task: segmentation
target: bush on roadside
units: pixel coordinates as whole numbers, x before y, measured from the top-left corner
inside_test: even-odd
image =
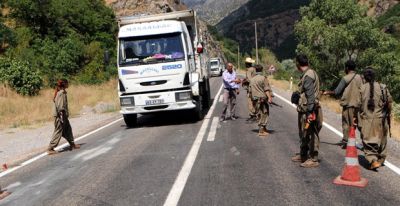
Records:
[[[400,121],[400,104],[394,103],[393,104],[393,110],[392,114],[395,119],[395,120]]]
[[[43,82],[38,71],[32,70],[30,66],[25,62],[15,60],[11,60],[2,58],[0,60],[0,81],[7,84],[18,93],[22,95],[34,96],[38,94],[40,90],[43,85]]]

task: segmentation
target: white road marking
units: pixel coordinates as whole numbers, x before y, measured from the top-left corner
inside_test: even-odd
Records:
[[[199,151],[202,141],[204,137],[212,114],[215,108],[218,98],[214,98],[214,101],[205,118],[196,138],[190,150],[180,171],[167,197],[164,203],[164,206],[174,206],[178,205],[178,203],[189,176]],[[222,88],[222,84],[216,96],[217,97],[221,94]]]
[[[92,149],[92,153],[89,153],[91,154],[83,157],[83,161],[85,161],[89,160],[106,153],[112,149],[112,147],[100,147],[102,148],[98,148]]]
[[[219,102],[223,102],[223,95],[220,95],[219,98]]]
[[[5,188],[3,189],[8,190],[21,186],[19,185],[23,185],[22,184],[21,182],[16,182],[14,183],[13,183],[9,185]]]
[[[400,175],[400,168],[396,166],[389,162],[390,161],[385,160],[385,166],[386,166],[394,172],[399,175]],[[332,126],[325,122],[323,122],[323,126],[324,126],[336,134],[340,137],[343,137],[343,133],[338,130]],[[287,103],[293,107],[296,108],[296,106],[290,102],[290,101],[279,95],[275,93],[274,94],[274,95],[283,101]]]
[[[31,159],[24,162],[18,166],[11,168],[5,171],[0,173],[0,177],[3,177],[19,169],[36,161],[48,155],[47,152],[45,152]],[[122,118],[120,118],[116,120],[102,127],[101,127],[75,139],[75,143],[76,142],[85,138],[93,134],[110,126],[122,120]],[[67,143],[65,143],[55,148],[56,150],[60,150],[70,145]]]
[[[213,141],[215,140],[216,132],[217,129],[219,125],[219,119],[218,117],[214,117],[212,122],[211,125],[209,133],[207,139],[207,141]]]

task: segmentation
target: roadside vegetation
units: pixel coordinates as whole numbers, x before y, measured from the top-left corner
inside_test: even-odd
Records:
[[[5,85],[22,95],[34,96],[39,94],[41,89],[53,87],[57,79],[62,77],[67,78],[73,83],[88,84],[99,84],[107,81],[116,75],[117,71],[115,64],[115,36],[117,27],[114,14],[111,8],[107,7],[103,0],[48,0],[44,1],[30,0],[0,0],[1,13],[0,18],[0,83]],[[104,57],[105,51],[109,51],[110,64],[105,64]]]
[[[46,122],[53,121],[52,113],[54,90],[49,88],[41,90],[38,95],[32,97],[20,95],[10,88],[4,85],[0,86],[0,129],[23,127],[29,128],[39,126]],[[92,112],[113,112],[119,110],[119,100],[116,90],[117,80],[113,79],[104,83],[96,85],[79,85],[73,84],[67,89],[70,114],[72,117],[77,116],[83,113]],[[101,106],[103,107],[96,110],[95,108]]]

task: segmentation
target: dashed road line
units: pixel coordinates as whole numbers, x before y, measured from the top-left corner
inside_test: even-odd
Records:
[[[189,152],[179,173],[166,199],[163,206],[174,206],[178,205],[179,200],[181,196],[193,166],[199,151],[202,142],[204,137],[212,114],[215,108],[219,98],[215,98],[213,104],[210,108],[205,118],[194,142]],[[223,86],[221,85],[220,89],[215,97],[219,96],[222,90]]]
[[[215,140],[216,132],[217,129],[219,124],[219,117],[214,117],[212,121],[209,133],[207,138],[208,139],[206,140],[211,142]]]
[[[385,160],[385,166],[386,166],[398,175],[400,175],[400,168],[396,166],[389,162],[390,161]],[[323,126],[324,126],[340,137],[343,137],[343,133],[338,130],[332,126],[325,122],[323,122]],[[290,105],[295,108],[296,108],[296,106],[290,102],[290,101],[279,95],[275,93],[274,92],[274,96],[278,97],[280,99],[286,103]]]

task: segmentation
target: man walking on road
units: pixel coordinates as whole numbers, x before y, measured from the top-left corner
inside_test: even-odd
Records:
[[[66,88],[70,85],[66,79],[60,79],[57,83],[54,99],[53,98],[54,103],[53,107],[54,125],[55,127],[52,138],[47,151],[50,156],[59,152],[53,149],[58,145],[62,136],[67,140],[70,145],[70,149],[79,149],[80,145],[75,145],[71,126],[68,117],[69,117],[69,113]]]
[[[319,166],[318,156],[319,152],[319,132],[322,127],[322,111],[319,102],[319,98],[320,82],[319,77],[315,71],[309,67],[308,57],[304,55],[298,55],[296,58],[298,70],[303,73],[299,85],[299,90],[292,95],[292,102],[297,104],[299,136],[301,142],[300,149],[300,153],[291,158],[293,162],[301,162],[300,167],[310,168]]]
[[[353,117],[357,115],[359,109],[357,103],[360,97],[360,91],[363,81],[360,75],[356,74],[355,70],[356,66],[355,62],[349,59],[345,64],[345,71],[346,75],[342,78],[339,84],[334,91],[326,91],[322,94],[327,95],[334,95],[338,98],[341,94],[340,104],[342,107],[342,119],[343,139],[338,143],[344,150],[346,147],[349,135],[349,130],[353,123]]]
[[[223,82],[224,90],[223,97],[224,105],[223,110],[220,121],[224,121],[227,119],[226,114],[229,105],[230,111],[230,117],[232,120],[236,120],[238,118],[235,113],[236,105],[236,97],[239,93],[239,86],[240,80],[237,78],[236,73],[233,69],[233,64],[228,62],[227,66],[227,70],[224,71],[222,76],[223,78]]]
[[[255,61],[249,57],[247,57],[245,61],[246,73],[246,77],[243,81],[242,85],[243,87],[247,92],[247,98],[249,114],[249,118],[245,121],[247,121],[251,122],[256,120],[256,118],[255,103],[252,98],[250,84],[251,79],[256,75],[256,72],[254,67],[252,66]]]
[[[268,136],[268,132],[266,128],[268,122],[269,112],[269,103],[272,103],[271,87],[270,86],[268,79],[262,74],[263,68],[260,64],[255,66],[256,72],[256,76],[253,77],[250,81],[250,85],[252,97],[252,100],[256,102],[256,108],[255,106],[258,118],[259,116],[259,131],[258,135],[261,136]]]

